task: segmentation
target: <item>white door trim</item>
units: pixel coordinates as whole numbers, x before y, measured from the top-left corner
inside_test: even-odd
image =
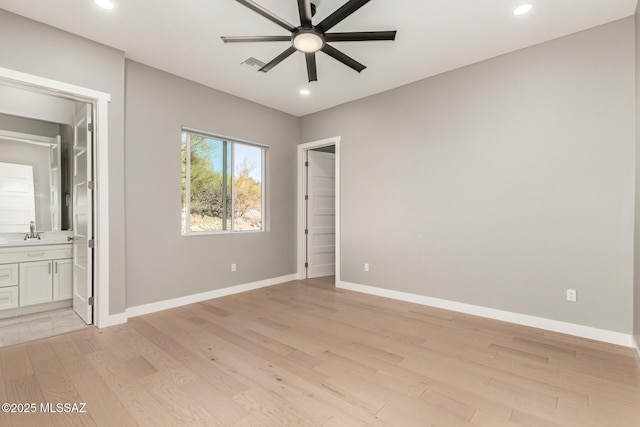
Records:
[[[95,276],[94,296],[96,301],[94,316],[94,324],[99,327],[103,327],[123,322],[122,315],[109,316],[109,209],[108,148],[108,104],[110,100],[110,94],[38,76],[0,67],[0,81],[25,89],[65,98],[71,98],[92,103],[95,109],[95,147],[96,169],[95,178],[96,182],[94,215],[96,219],[95,234],[96,251],[94,260]]]
[[[298,170],[298,195],[297,199],[298,209],[298,216],[297,239],[298,243],[297,260],[297,276],[300,280],[304,279],[305,274],[304,264],[306,256],[306,250],[304,229],[305,225],[305,205],[304,200],[306,184],[305,163],[306,155],[306,151],[317,148],[335,145],[335,240],[336,244],[335,251],[335,282],[340,283],[341,225],[340,218],[341,214],[340,203],[340,147],[341,137],[337,136],[321,140],[305,143],[298,145],[298,154],[297,158]]]

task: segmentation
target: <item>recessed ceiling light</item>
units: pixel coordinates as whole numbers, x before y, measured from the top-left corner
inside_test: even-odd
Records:
[[[532,4],[524,4],[520,6],[519,6],[513,10],[513,14],[517,16],[526,14],[527,13],[531,11],[533,7]]]
[[[116,6],[115,5],[112,1],[108,0],[95,0],[95,3],[99,6],[105,9],[112,9]]]
[[[311,93],[309,89],[302,89],[298,92],[302,95],[309,95]]]

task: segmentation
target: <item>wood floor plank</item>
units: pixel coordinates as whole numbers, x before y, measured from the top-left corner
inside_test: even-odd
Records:
[[[40,411],[40,403],[46,403],[46,400],[35,375],[33,374],[29,376],[21,376],[11,381],[6,382],[6,394],[7,402],[22,405],[31,405],[28,412],[15,412],[10,413],[13,426],[18,427],[25,426],[29,427],[38,426],[55,426],[51,413],[44,412]]]
[[[514,427],[515,425],[510,420],[511,414],[511,410],[507,417],[502,417],[494,414],[490,412],[483,411],[482,409],[477,409],[473,416],[471,420],[472,425],[480,427]]]
[[[56,425],[73,426],[97,426],[84,402],[75,388],[63,366],[49,343],[45,341],[37,341],[25,345],[28,354],[35,374],[43,394],[45,402],[52,405],[62,404],[62,411],[55,413],[52,417]],[[75,404],[82,412],[68,412],[64,410],[66,404],[73,409]]]
[[[155,396],[163,403],[165,407],[175,420],[179,420],[180,425],[222,427],[227,425],[212,416],[187,393],[181,387],[171,384],[157,387],[157,382],[151,377],[144,378],[143,382],[151,392]],[[223,401],[226,401],[226,396],[223,396]]]
[[[2,366],[3,380],[2,382],[6,384],[33,375],[33,370],[25,348],[22,344],[17,346],[9,347],[0,352],[0,362]]]
[[[170,426],[174,424],[171,420],[173,419],[170,413],[159,399],[152,395],[136,377],[132,377],[119,360],[111,353],[107,349],[102,349],[87,356],[102,379],[140,425]]]
[[[65,335],[46,340],[50,344],[57,357],[64,368],[69,375],[78,375],[87,372],[94,372],[92,365],[84,355],[80,353],[74,342],[69,335]]]
[[[80,395],[83,402],[86,402],[88,410],[98,426],[113,425],[125,427],[134,427],[139,425],[132,414],[98,373],[92,369],[86,369],[79,373],[70,374],[70,379],[76,389]]]
[[[137,318],[130,321],[132,327],[140,333],[144,335],[164,351],[170,355],[192,371],[197,373],[215,387],[228,396],[232,396],[246,389],[245,385],[199,356],[178,342],[155,327],[150,323],[140,318]]]
[[[11,420],[11,414],[7,412],[3,411],[0,411],[0,426],[6,427],[10,427],[14,426]],[[5,389],[4,384],[3,382],[2,387],[0,387],[0,404],[3,403],[9,402]],[[0,372],[1,374],[1,369]]]
[[[181,388],[189,397],[206,411],[214,418],[225,425],[233,424],[248,416],[249,412],[239,405],[231,398],[224,394],[214,387],[209,382],[201,381],[197,381],[180,386]]]

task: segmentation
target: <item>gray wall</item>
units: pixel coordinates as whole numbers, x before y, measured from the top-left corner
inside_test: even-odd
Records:
[[[125,261],[124,182],[124,56],[122,52],[37,22],[12,14],[0,9],[0,66],[105,92],[112,94],[109,108],[109,191],[110,203],[109,207],[110,221],[110,314],[122,313],[125,308],[125,280],[124,265]]]
[[[16,116],[26,117],[54,123],[69,124],[73,124],[75,105],[75,101],[18,88],[0,85],[0,113],[10,114]]]
[[[127,303],[129,307],[295,273],[296,245],[295,237],[296,205],[295,201],[296,175],[295,162],[299,131],[297,118],[191,82],[135,62],[126,61],[126,199]],[[268,172],[271,212],[270,231],[265,233],[181,237],[181,125],[270,145]],[[236,262],[238,271],[232,274],[230,264]]]
[[[48,137],[54,137],[60,134],[60,125],[56,123],[52,123],[44,121],[31,119],[0,113],[0,129],[4,130]]]
[[[301,143],[342,135],[341,155],[342,169],[342,281],[440,298],[627,333],[632,332],[634,177],[634,18],[629,18],[496,58],[301,118]],[[566,288],[578,289],[578,303],[565,302]],[[370,263],[370,273],[363,272],[364,262]]]

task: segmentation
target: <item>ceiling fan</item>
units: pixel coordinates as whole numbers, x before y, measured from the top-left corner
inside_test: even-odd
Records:
[[[225,43],[246,42],[267,42],[290,41],[292,45],[271,61],[263,66],[259,71],[267,72],[273,68],[296,51],[302,51],[305,55],[309,82],[317,81],[317,73],[315,52],[321,51],[358,72],[367,67],[327,43],[332,42],[341,42],[395,40],[396,31],[337,32],[331,33],[326,32],[332,28],[371,0],[350,0],[315,26],[312,21],[319,0],[297,0],[301,25],[296,27],[251,0],[235,0],[282,27],[291,32],[291,36],[225,36],[221,37]]]

